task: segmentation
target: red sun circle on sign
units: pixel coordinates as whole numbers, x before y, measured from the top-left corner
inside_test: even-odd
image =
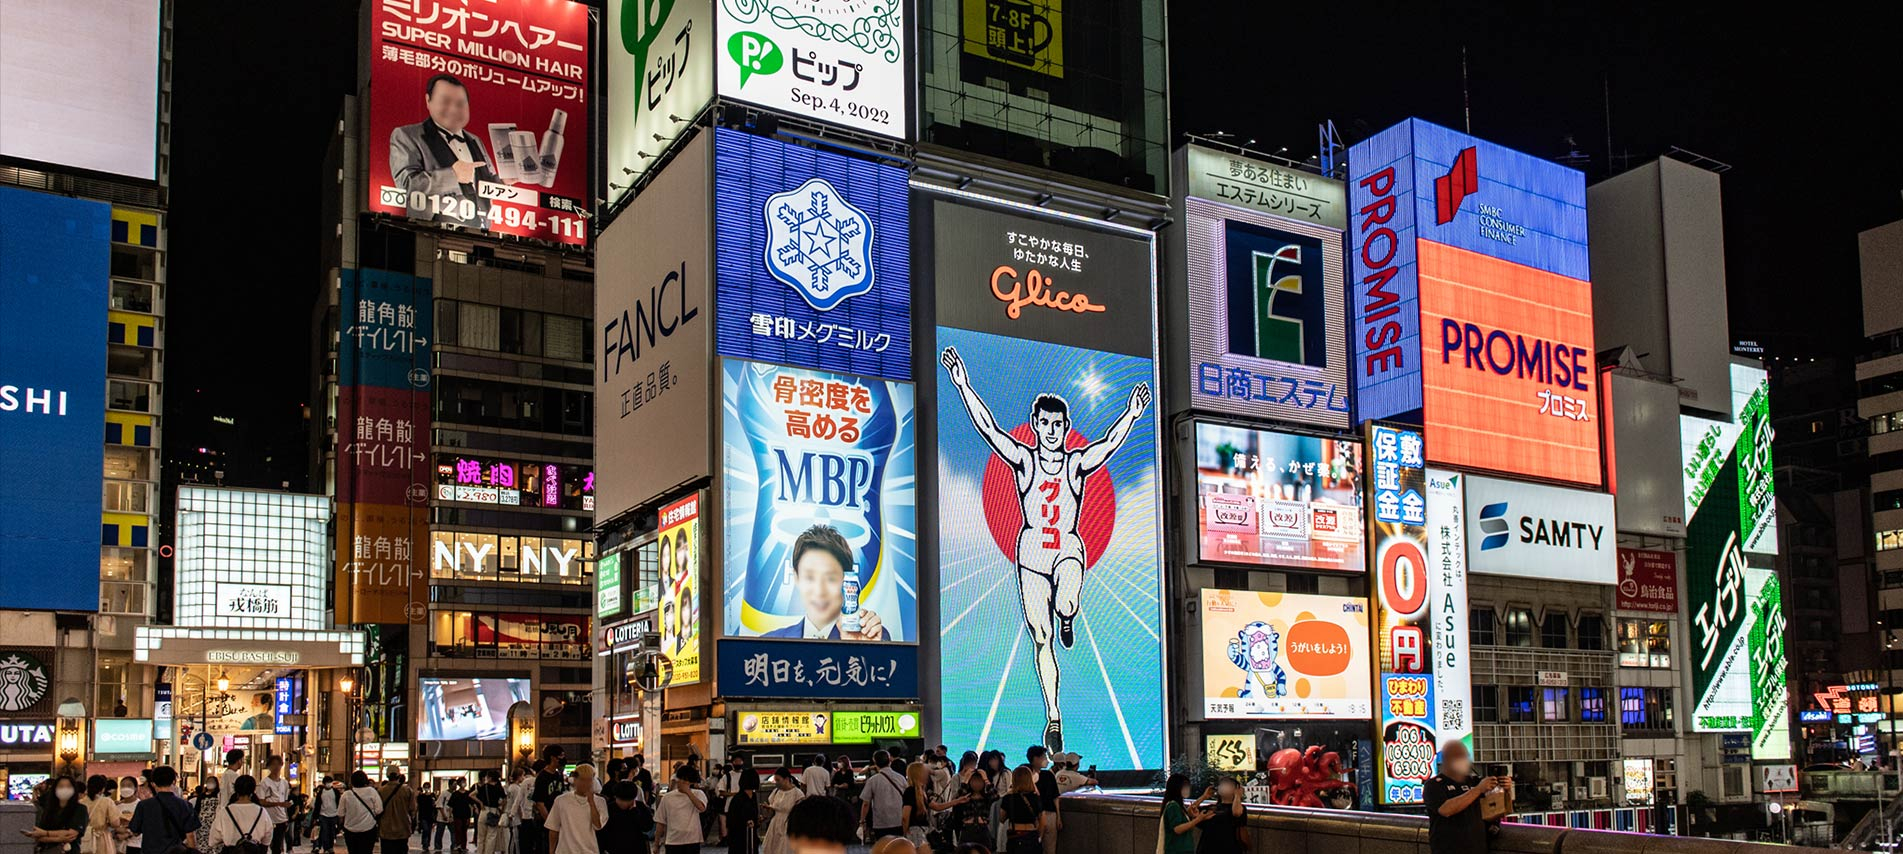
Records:
[[[1017,541],[1025,523],[1021,498],[1013,471],[994,453],[987,458],[981,489],[983,510],[989,531],[1002,554],[1013,561],[1017,561]],[[1076,530],[1084,545],[1086,569],[1093,567],[1105,550],[1114,530],[1116,501],[1115,488],[1106,465],[1086,477]],[[1030,424],[1026,423],[1011,429],[1009,435],[1028,446],[1036,447],[1035,432]],[[1091,443],[1073,428],[1066,440],[1066,450],[1080,449]]]

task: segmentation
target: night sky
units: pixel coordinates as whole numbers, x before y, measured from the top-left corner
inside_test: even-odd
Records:
[[[1175,134],[1222,132],[1301,160],[1316,153],[1316,124],[1332,118],[1348,145],[1412,114],[1456,129],[1463,126],[1461,52],[1467,49],[1472,134],[1541,156],[1586,153],[1589,182],[1607,175],[1607,93],[1610,89],[1612,172],[1677,146],[1734,166],[1723,180],[1732,337],[1765,339],[1775,355],[1854,354],[1861,340],[1855,233],[1903,216],[1897,20],[1856,20],[1823,10],[1749,20],[1744,7],[1641,3],[1281,3],[1175,0],[1170,3],[1172,124]],[[347,0],[282,4],[261,16],[253,4],[188,0],[176,4],[167,397],[174,410],[196,388],[212,408],[252,424],[255,435],[295,434],[309,387],[309,317],[319,278],[320,196],[333,185],[320,166],[341,102],[354,83],[356,13]],[[193,424],[169,424],[168,444],[191,445]]]

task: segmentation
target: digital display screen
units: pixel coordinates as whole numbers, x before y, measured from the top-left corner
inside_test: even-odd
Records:
[[[1208,718],[1304,719],[1309,718],[1369,719],[1373,710],[1370,645],[1370,609],[1366,599],[1286,593],[1206,589],[1201,592],[1204,711]]]
[[[522,678],[445,678],[423,677],[418,680],[420,696],[418,738],[425,741],[471,740],[482,741],[507,740],[509,727],[508,711],[515,702],[530,702],[530,680]]]
[[[1317,437],[1197,421],[1195,428],[1199,554],[1202,561],[1362,572],[1366,570],[1362,500],[1363,457],[1360,439]]]

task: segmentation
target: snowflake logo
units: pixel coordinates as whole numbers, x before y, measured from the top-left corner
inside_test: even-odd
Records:
[[[801,295],[817,311],[829,311],[848,298],[870,292],[876,280],[869,258],[873,229],[870,217],[849,202],[825,179],[812,178],[793,191],[769,196],[763,209],[768,235],[764,261],[769,272]]]

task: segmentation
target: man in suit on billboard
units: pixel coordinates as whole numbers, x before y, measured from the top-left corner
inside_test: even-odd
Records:
[[[393,182],[408,193],[408,207],[410,217],[482,228],[490,202],[479,195],[477,183],[499,181],[475,133],[468,132],[470,108],[466,86],[457,78],[446,73],[432,76],[425,87],[428,116],[421,122],[392,129],[389,144],[389,165]]]
[[[871,610],[858,606],[859,582],[849,543],[834,527],[816,524],[796,538],[791,561],[797,589],[806,612],[800,621],[761,635],[770,638],[834,640],[890,640],[881,617]],[[852,571],[850,603],[846,602],[847,572]]]

